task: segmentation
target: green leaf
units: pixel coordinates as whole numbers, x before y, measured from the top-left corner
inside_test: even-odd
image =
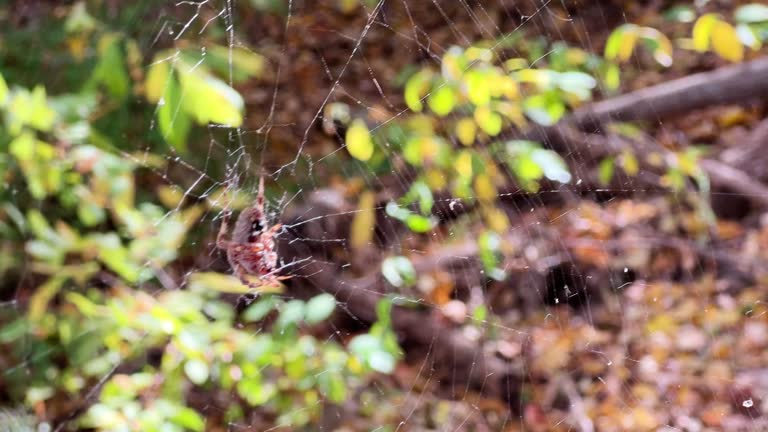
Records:
[[[424,181],[418,180],[413,183],[407,194],[403,197],[401,202],[404,204],[409,204],[418,201],[421,214],[429,215],[434,204],[434,198],[432,192]]]
[[[606,68],[604,78],[604,83],[607,89],[611,91],[614,91],[618,89],[620,85],[620,70],[618,66],[614,63],[610,63]]]
[[[497,233],[490,231],[485,231],[479,237],[478,242],[481,262],[486,273],[491,278],[497,280],[503,280],[506,276],[503,270],[497,267],[502,257],[500,252],[501,242],[501,238]]]
[[[401,287],[410,285],[416,282],[416,271],[411,262],[407,257],[401,256],[394,256],[386,259],[382,262],[381,267],[382,274],[390,284],[396,287]]]
[[[267,64],[266,59],[261,55],[242,47],[229,47],[218,45],[206,47],[206,52],[205,63],[213,69],[221,76],[229,78],[230,73],[233,81],[237,83],[245,80],[249,78],[259,77],[263,75]]]
[[[603,186],[607,186],[611,182],[614,172],[615,163],[614,158],[610,157],[605,157],[600,163],[598,169],[598,177],[599,181]]]
[[[406,83],[404,91],[404,97],[407,107],[415,112],[419,112],[423,109],[423,105],[421,99],[428,91],[432,77],[432,73],[428,70],[425,69],[411,76]]]
[[[418,233],[424,233],[429,231],[435,227],[437,223],[435,219],[431,217],[428,217],[416,214],[411,214],[405,219],[406,224],[411,231]]]
[[[37,321],[43,318],[49,303],[60,290],[66,278],[61,276],[53,276],[35,290],[34,294],[29,301],[28,310],[28,316],[31,321]]]
[[[483,106],[476,109],[474,113],[474,119],[483,131],[490,136],[497,136],[501,131],[503,123],[502,122],[502,117],[496,112],[485,106]]]
[[[328,318],[333,312],[336,306],[336,301],[333,295],[327,293],[323,293],[309,300],[306,305],[306,314],[305,319],[308,324],[315,324],[321,322]]]
[[[534,149],[531,154],[531,160],[537,164],[542,170],[544,174],[548,179],[562,183],[566,183],[570,182],[571,176],[563,159],[556,153],[550,150],[540,149]]]
[[[630,57],[634,49],[638,37],[637,30],[637,26],[633,24],[624,24],[613,31],[607,40],[604,52],[604,57],[608,60],[612,60],[627,61]]]
[[[41,199],[60,190],[64,180],[64,174],[63,167],[59,164],[53,162],[56,155],[56,149],[51,145],[37,139],[32,132],[23,132],[9,144],[9,153],[16,158],[25,177],[30,194],[37,199]]]
[[[355,158],[362,161],[366,161],[369,160],[373,153],[374,147],[370,132],[364,121],[361,119],[356,119],[351,124],[346,133],[346,137],[345,141],[348,152]]]
[[[171,74],[171,68],[167,60],[162,60],[159,55],[156,56],[153,64],[149,68],[144,83],[146,99],[151,102],[158,103],[165,93],[165,89],[168,84],[168,81]]]
[[[539,94],[525,98],[524,105],[524,111],[526,115],[539,124],[546,126],[554,125],[565,113],[565,106],[558,96],[551,94]]]
[[[214,123],[236,128],[242,126],[243,118],[244,101],[238,92],[220,80],[210,75],[202,68],[192,68],[182,64],[177,64],[177,70],[182,91],[183,97],[182,103],[186,111],[200,124]]]
[[[374,351],[369,355],[368,359],[368,363],[372,369],[379,372],[387,374],[393,372],[396,365],[396,359],[389,353],[385,351]]]
[[[450,87],[446,84],[442,84],[442,86],[435,88],[429,96],[427,101],[430,108],[434,113],[441,117],[442,117],[450,113],[453,109],[456,103],[455,90]]]
[[[120,40],[116,35],[109,34],[102,37],[99,43],[99,60],[94,70],[92,78],[93,82],[104,85],[109,93],[114,97],[118,99],[122,99],[128,95],[130,88],[130,80],[124,59],[125,55],[120,44]]]
[[[685,5],[679,5],[672,7],[663,13],[663,15],[666,19],[683,23],[689,23],[694,21],[696,17],[696,12],[692,7]]]
[[[98,258],[103,263],[111,270],[118,274],[121,278],[130,283],[136,283],[139,279],[142,268],[131,259],[127,249],[122,245],[119,237],[114,233],[106,234],[94,234],[89,237],[91,238],[98,249]]]
[[[585,73],[576,71],[571,71],[557,74],[557,84],[562,90],[577,93],[592,90],[597,84],[596,80],[591,76]]]
[[[304,302],[300,300],[292,300],[283,305],[280,315],[277,321],[277,325],[284,328],[288,326],[297,324],[304,319],[306,306]]]
[[[172,415],[171,420],[175,423],[187,429],[199,432],[205,430],[205,421],[199,413],[190,408],[182,406],[176,406]]]
[[[241,319],[246,322],[256,322],[261,320],[274,309],[278,302],[275,298],[270,296],[259,300],[248,307],[244,312]]]
[[[191,359],[186,362],[184,366],[184,371],[187,376],[193,384],[201,385],[207,381],[209,377],[209,369],[208,364],[201,360],[197,359]]]
[[[0,107],[4,107],[6,104],[8,96],[8,92],[9,90],[6,82],[1,73],[0,76]]]
[[[467,90],[467,95],[469,99],[474,105],[479,107],[484,106],[490,103],[492,91],[491,90],[492,81],[489,76],[489,74],[478,70],[471,70],[464,75],[464,80]]]
[[[744,5],[736,9],[734,13],[734,18],[737,22],[744,23],[758,23],[768,21],[768,5],[754,3]]]
[[[165,140],[177,150],[181,152],[185,152],[187,147],[186,141],[191,125],[191,120],[189,116],[182,106],[182,92],[180,84],[173,74],[169,74],[167,78],[162,98],[158,100],[158,120],[159,128]]]
[[[25,90],[15,91],[8,104],[7,110],[8,118],[8,128],[11,135],[15,136],[20,134],[25,126],[28,126],[42,132],[49,132],[53,126],[56,119],[54,110],[48,106],[45,88],[41,86],[37,86],[31,93]]]

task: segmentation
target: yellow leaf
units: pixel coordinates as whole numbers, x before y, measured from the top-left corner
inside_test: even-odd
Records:
[[[693,47],[700,52],[704,52],[709,49],[713,27],[720,20],[716,14],[710,13],[699,18],[694,25],[692,33],[693,43]]]
[[[742,60],[744,55],[744,47],[741,42],[735,29],[729,24],[723,21],[719,21],[714,24],[712,31],[712,40],[713,50],[721,57],[732,62],[737,62]]]
[[[426,181],[431,190],[442,190],[446,185],[446,178],[442,171],[433,168],[427,170],[426,175]]]
[[[44,284],[38,287],[30,300],[28,308],[28,316],[31,321],[39,321],[43,316],[49,303],[61,288],[65,280],[65,278],[61,276],[53,276],[47,280]]]
[[[639,163],[637,159],[634,154],[630,151],[625,151],[622,155],[621,160],[623,169],[628,175],[633,176],[637,175],[639,171]]]
[[[621,38],[617,55],[620,61],[624,62],[629,60],[631,56],[638,38],[637,32],[632,29],[632,30],[624,32],[623,37]]]
[[[214,272],[198,272],[192,274],[189,279],[189,290],[201,292],[210,290],[225,293],[239,294],[252,293],[256,291],[260,293],[281,293],[284,287],[280,284],[263,285],[259,286],[260,281],[258,277],[249,275],[247,279],[260,288],[256,290],[244,284],[236,277]]]
[[[460,152],[456,159],[455,163],[455,167],[456,171],[462,179],[467,179],[471,178],[473,172],[472,163],[472,152],[464,150]]]
[[[460,142],[464,145],[469,146],[474,143],[476,137],[476,133],[477,129],[476,124],[472,119],[468,118],[463,118],[457,122],[455,132]]]
[[[356,214],[352,222],[350,236],[350,243],[353,248],[361,248],[367,245],[371,242],[374,230],[375,220],[375,194],[370,191],[366,191],[361,195],[359,203],[359,210]]]
[[[481,174],[476,177],[475,183],[475,191],[479,200],[485,202],[489,202],[495,199],[497,192],[494,184],[489,176],[485,174]]]
[[[484,214],[486,223],[491,230],[498,233],[502,233],[508,230],[509,226],[509,221],[505,213],[499,209],[493,206],[488,207],[484,208]]]
[[[355,119],[348,129],[346,135],[346,146],[349,153],[355,158],[362,161],[366,161],[369,160],[373,153],[373,142],[371,138],[370,132],[362,119]]]

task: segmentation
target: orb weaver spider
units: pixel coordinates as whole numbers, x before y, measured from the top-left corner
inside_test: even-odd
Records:
[[[230,211],[225,214],[216,240],[216,247],[226,251],[228,261],[232,269],[241,282],[251,288],[256,289],[272,286],[279,285],[281,280],[289,279],[291,276],[279,276],[278,257],[274,238],[282,228],[282,224],[268,226],[264,209],[264,180],[261,176],[257,195],[254,205],[242,211],[236,221],[231,240],[226,239],[229,228]],[[248,276],[254,276],[258,278],[259,284],[249,280]]]

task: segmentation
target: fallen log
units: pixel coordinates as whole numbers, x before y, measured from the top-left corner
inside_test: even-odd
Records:
[[[579,109],[563,121],[581,127],[613,121],[633,121],[646,120],[663,121],[666,116],[685,112],[709,106],[744,102],[768,97],[768,57],[762,57],[752,61],[724,67],[712,71],[695,74],[642,89],[616,97],[594,103]]]

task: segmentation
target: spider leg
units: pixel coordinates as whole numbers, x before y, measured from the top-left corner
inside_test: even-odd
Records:
[[[273,235],[280,231],[283,227],[284,226],[280,223],[277,223],[268,230],[265,234],[272,235]]]
[[[223,217],[219,232],[217,236],[216,243],[217,247],[221,249],[226,249],[230,246],[231,242],[226,239],[229,229],[229,219],[232,212],[227,212]]]

